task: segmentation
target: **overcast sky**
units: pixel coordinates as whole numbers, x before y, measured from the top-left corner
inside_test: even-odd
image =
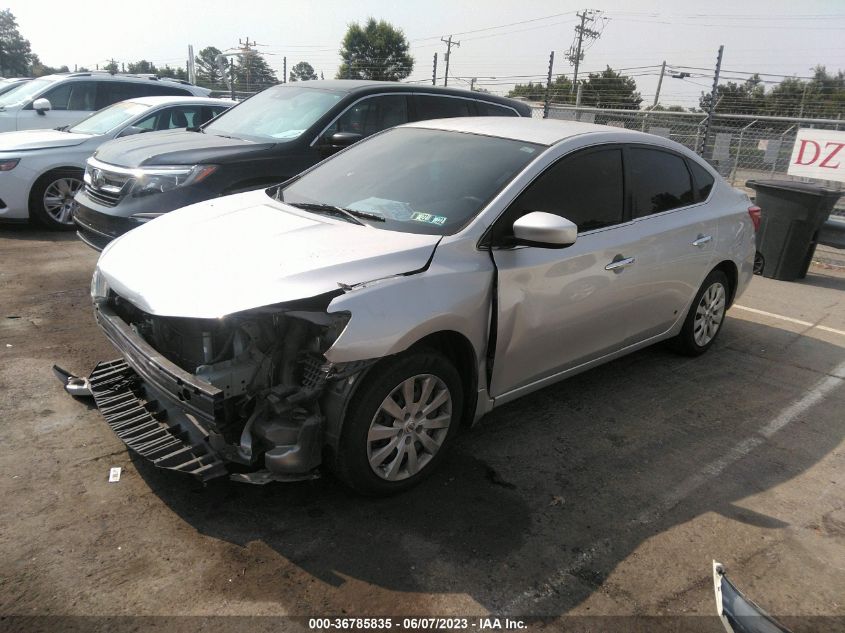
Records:
[[[122,63],[146,58],[158,65],[184,66],[189,43],[198,50],[210,44],[224,50],[238,45],[238,38],[255,40],[281,78],[282,56],[287,56],[288,68],[302,59],[332,78],[339,62],[337,51],[348,24],[371,17],[387,20],[404,30],[416,62],[411,79],[431,78],[433,53],[439,52],[441,77],[444,47],[439,38],[453,33],[462,46],[453,49],[449,85],[467,86],[471,77],[493,92],[505,92],[514,81],[544,80],[550,50],[556,51],[555,74],[572,73],[564,56],[572,41],[577,11],[584,8],[603,9],[602,36],[587,49],[582,69],[593,72],[609,65],[634,76],[646,104],[653,100],[660,63],[664,60],[676,67],[713,68],[719,44],[725,44],[724,76],[744,79],[750,72],[771,73],[763,78],[775,82],[783,75],[808,76],[813,65],[824,64],[831,70],[845,69],[845,3],[841,0],[763,1],[605,0],[599,4],[586,5],[560,0],[411,1],[261,0],[148,0],[138,3],[75,0],[69,4],[50,0],[0,0],[17,18],[21,32],[45,64],[94,67],[112,57]],[[693,106],[712,80],[696,76],[686,79],[664,79],[660,103]]]

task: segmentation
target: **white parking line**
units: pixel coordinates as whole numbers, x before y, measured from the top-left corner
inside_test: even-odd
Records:
[[[811,328],[833,333],[838,335],[845,336],[845,331],[832,328],[826,326],[818,325],[814,323],[793,318],[761,310],[735,304],[733,308],[745,311],[759,315],[784,321]]]
[[[755,433],[727,450],[722,457],[706,465],[699,471],[678,485],[655,505],[628,522],[627,526],[645,525],[652,522],[670,510],[707,482],[717,477],[731,465],[741,459],[807,411],[820,402],[832,391],[845,383],[845,361],[809,388],[804,396],[784,409]],[[579,582],[572,574],[590,561],[605,545],[602,541],[598,541],[582,551],[570,565],[557,571],[537,588],[525,591],[509,603],[501,612],[508,614],[537,603],[560,592],[563,586],[571,582]]]

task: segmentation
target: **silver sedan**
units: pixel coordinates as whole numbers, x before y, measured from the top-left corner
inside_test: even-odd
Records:
[[[157,219],[121,237],[103,252],[92,283],[97,319],[124,357],[98,365],[88,382],[69,378],[74,393],[91,392],[110,425],[130,447],[159,466],[191,473],[203,479],[226,475],[250,483],[310,478],[327,465],[355,490],[372,494],[393,493],[415,484],[434,470],[457,431],[503,403],[661,340],[683,353],[697,356],[711,347],[723,325],[726,311],[751,280],[759,210],[692,152],[670,140],[636,132],[572,122],[501,118],[468,118],[421,122],[385,131],[340,153],[283,185],[200,203]]]

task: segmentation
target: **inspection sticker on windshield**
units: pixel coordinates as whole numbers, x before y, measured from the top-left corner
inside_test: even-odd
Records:
[[[410,219],[416,221],[428,223],[440,226],[445,224],[447,217],[441,216],[425,213],[418,212],[414,212]]]

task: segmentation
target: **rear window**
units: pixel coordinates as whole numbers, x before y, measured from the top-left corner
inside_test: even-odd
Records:
[[[417,95],[415,99],[418,120],[474,116],[475,113],[471,107],[472,103],[470,100],[459,98],[428,95]]]
[[[695,186],[699,200],[706,200],[712,189],[715,181],[712,175],[695,161],[690,160],[688,162],[694,178]]]
[[[694,199],[691,177],[685,161],[682,157],[665,151],[642,148],[631,148],[630,153],[631,158],[632,192],[634,217],[638,218],[692,204]]]

